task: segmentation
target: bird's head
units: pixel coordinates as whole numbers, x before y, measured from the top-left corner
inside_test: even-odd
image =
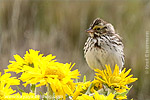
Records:
[[[115,33],[114,27],[109,23],[108,23],[105,21],[99,18],[96,18],[90,26],[89,29],[88,29],[85,31],[89,33],[91,37],[95,37],[103,35],[109,33]]]

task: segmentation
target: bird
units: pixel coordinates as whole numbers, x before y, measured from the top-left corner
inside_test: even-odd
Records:
[[[115,30],[112,24],[108,22],[107,22],[100,18],[96,18],[90,25],[90,26],[86,31],[89,35],[85,43],[84,48],[84,56],[86,61],[88,65],[92,70],[97,69],[103,70],[105,69],[105,65],[110,65],[111,69],[112,69],[114,70],[116,63],[119,67],[120,72],[121,70],[124,66],[125,61],[124,58],[124,50],[123,52],[124,46],[122,40],[122,39],[119,35]]]

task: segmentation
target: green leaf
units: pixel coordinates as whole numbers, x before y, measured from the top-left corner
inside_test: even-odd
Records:
[[[32,93],[35,93],[36,91],[36,85],[34,84],[30,84],[30,89]]]
[[[132,87],[132,86],[127,90],[125,91],[127,92],[120,93],[116,93],[116,95],[123,96],[124,96],[129,92]]]
[[[17,86],[16,86],[18,90],[22,93],[25,92],[25,91],[20,88]]]
[[[127,90],[126,92],[120,93],[115,93],[120,96],[124,96],[130,91]]]
[[[78,79],[77,80],[76,78],[75,83],[78,83]]]
[[[44,94],[40,91],[39,91],[41,96]]]
[[[91,92],[90,93],[91,88],[95,85],[93,83],[91,84],[90,85],[87,90],[85,94],[90,94]]]
[[[86,81],[86,75],[84,75],[83,80],[84,84]]]

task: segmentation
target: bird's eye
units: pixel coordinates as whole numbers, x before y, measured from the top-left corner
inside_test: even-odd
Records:
[[[100,30],[100,28],[95,29],[98,30]]]

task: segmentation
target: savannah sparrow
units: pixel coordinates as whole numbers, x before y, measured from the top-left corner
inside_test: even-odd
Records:
[[[87,62],[90,68],[94,69],[98,68],[99,69],[105,69],[105,64],[109,64],[112,68],[113,70],[116,64],[117,64],[121,70],[124,65],[124,56],[123,49],[124,47],[122,41],[120,37],[115,31],[114,27],[109,23],[99,18],[98,18],[94,20],[87,31],[89,34],[89,36],[85,44],[84,49],[84,55]]]

